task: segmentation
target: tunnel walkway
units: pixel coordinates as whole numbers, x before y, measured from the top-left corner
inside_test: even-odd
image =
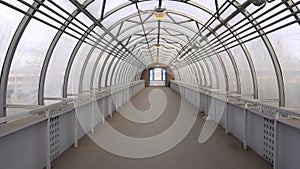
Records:
[[[149,169],[161,168],[180,169],[184,168],[193,169],[270,169],[273,167],[257,154],[251,150],[245,151],[242,147],[242,143],[231,135],[225,135],[223,128],[219,127],[209,139],[204,144],[199,144],[198,140],[201,129],[205,121],[202,117],[198,116],[191,130],[185,138],[175,147],[165,153],[153,157],[137,159],[121,157],[108,152],[103,149],[96,144],[86,135],[80,139],[78,148],[71,147],[52,163],[53,169],[97,169],[101,168],[106,169],[136,169],[134,168]],[[154,91],[162,91],[165,95],[167,99],[165,110],[157,119],[152,122],[143,124],[130,121],[125,118],[118,112],[114,113],[113,117],[105,120],[114,128],[125,135],[133,137],[141,138],[154,136],[162,132],[170,127],[177,117],[180,104],[180,96],[167,87],[151,87],[145,89],[131,100],[136,109],[143,111],[147,110],[151,107],[148,99],[150,94]],[[95,128],[95,133],[103,128],[101,123]],[[186,102],[183,103],[193,109],[192,105]],[[124,106],[126,109],[128,102]],[[158,106],[154,104],[152,106]]]

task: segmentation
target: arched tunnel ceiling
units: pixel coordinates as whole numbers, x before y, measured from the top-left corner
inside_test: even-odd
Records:
[[[244,95],[256,99],[276,99],[279,106],[296,106],[298,102],[292,100],[300,93],[299,84],[299,77],[290,75],[299,71],[297,66],[300,55],[298,50],[293,50],[300,42],[299,20],[300,16],[299,11],[300,2],[295,0],[167,0],[120,0],[116,1],[100,0],[17,0],[13,1],[0,1],[1,36],[3,40],[0,44],[1,64],[0,106],[3,114],[6,103],[37,104],[45,104],[44,101],[52,97],[69,97],[75,94],[81,93],[138,79],[142,71],[150,65],[160,64],[169,67],[174,73],[175,79],[189,83],[194,83],[203,87],[223,89],[228,92]],[[25,86],[12,85],[11,79],[16,79],[27,72],[31,76],[26,84],[34,86],[32,90],[22,91]],[[156,20],[154,14],[162,9],[164,16],[163,20]],[[23,96],[29,93],[34,93],[29,99]],[[19,90],[24,93],[14,95]],[[21,96],[26,99],[20,101]],[[268,80],[268,84],[263,83]]]

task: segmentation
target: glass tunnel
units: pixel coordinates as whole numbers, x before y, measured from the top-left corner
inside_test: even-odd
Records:
[[[13,133],[22,132],[23,128],[44,122],[49,125],[64,113],[73,111],[76,106],[75,100],[100,100],[108,111],[115,110],[145,88],[153,86],[165,86],[172,89],[194,105],[201,112],[209,116],[207,106],[224,102],[226,114],[221,117],[227,119],[220,124],[225,128],[226,132],[233,133],[244,145],[249,146],[276,169],[295,169],[300,167],[300,129],[300,0],[294,0],[0,0],[0,69],[1,73],[0,86],[0,167],[7,151],[2,151],[1,148],[11,144],[1,142]],[[252,128],[260,128],[257,122],[251,122],[252,115],[261,117],[261,140],[252,143],[248,138],[256,136],[249,134]],[[43,157],[45,153],[39,159],[40,163],[30,163],[29,168],[49,167],[51,161],[57,156]],[[230,118],[236,119],[227,113],[231,111],[240,111],[241,119],[237,122],[240,126],[230,128]],[[269,125],[273,136],[266,138],[266,131],[262,128]],[[42,119],[33,119],[17,123],[31,116]],[[112,105],[108,106],[115,95],[117,97]],[[103,116],[111,116],[112,112],[108,112]],[[10,169],[10,164],[6,163],[6,168]],[[236,127],[239,134],[234,134]],[[130,92],[122,92],[125,88]],[[200,99],[205,97],[205,103]],[[265,143],[270,139],[271,144]]]

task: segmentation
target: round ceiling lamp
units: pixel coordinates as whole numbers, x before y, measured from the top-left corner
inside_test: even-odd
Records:
[[[155,8],[154,12],[154,16],[155,20],[163,20],[166,14],[165,9],[166,11],[166,8],[158,7],[156,8]]]

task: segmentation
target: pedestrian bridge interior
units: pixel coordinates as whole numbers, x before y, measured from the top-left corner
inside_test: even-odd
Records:
[[[199,169],[300,169],[300,163],[300,20],[300,0],[1,0],[0,2],[0,168],[11,169],[51,169],[148,168]]]

